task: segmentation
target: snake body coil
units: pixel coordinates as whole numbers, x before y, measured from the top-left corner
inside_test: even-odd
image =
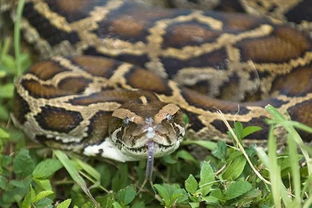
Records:
[[[269,103],[283,112],[288,112],[292,119],[312,127],[312,41],[307,34],[284,24],[275,24],[266,19],[240,14],[229,14],[206,11],[148,8],[127,1],[109,0],[53,0],[28,0],[25,6],[23,24],[26,39],[33,44],[45,56],[61,55],[35,65],[26,73],[16,81],[16,88],[14,120],[32,139],[51,147],[80,152],[86,155],[97,155],[121,161],[136,160],[146,156],[151,140],[157,157],[167,154],[177,149],[188,126],[187,134],[195,138],[222,140],[227,141],[227,129],[216,110],[222,111],[229,124],[238,121],[246,125],[262,126],[262,130],[247,137],[245,142],[254,143],[266,143],[268,128],[264,121],[269,115],[264,108]],[[304,140],[311,141],[311,134],[302,134]],[[185,123],[184,112],[189,118],[189,125]]]

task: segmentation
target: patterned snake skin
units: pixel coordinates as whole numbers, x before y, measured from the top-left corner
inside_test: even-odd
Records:
[[[136,160],[146,157],[148,151],[152,149],[157,157],[170,153],[177,149],[185,133],[192,138],[229,141],[226,127],[216,110],[221,110],[230,124],[237,120],[245,125],[262,126],[262,130],[247,137],[245,143],[266,143],[268,127],[264,119],[270,116],[263,107],[270,103],[283,113],[288,112],[290,118],[312,127],[312,40],[307,33],[291,26],[262,18],[242,14],[182,9],[149,8],[129,1],[109,0],[27,0],[24,10],[23,28],[26,40],[35,45],[42,57],[54,57],[34,65],[21,77],[16,81],[16,88],[14,122],[26,132],[30,138],[50,147],[79,152],[86,155],[97,155],[121,161]],[[311,134],[302,134],[303,139],[311,141]],[[185,121],[186,114],[190,122]]]

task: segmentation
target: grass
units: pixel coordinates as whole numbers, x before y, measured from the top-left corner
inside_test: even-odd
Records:
[[[233,139],[235,145],[230,146],[222,142],[216,142],[197,140],[186,140],[181,148],[171,155],[156,160],[153,177],[153,184],[147,184],[142,188],[141,186],[145,178],[145,161],[121,163],[93,158],[87,158],[77,155],[56,150],[51,150],[32,143],[17,129],[11,124],[9,115],[13,108],[12,103],[14,87],[13,83],[15,78],[30,65],[30,59],[28,54],[21,52],[19,37],[19,22],[15,27],[13,46],[11,37],[0,39],[0,207],[7,208],[39,208],[56,207],[60,208],[75,207],[79,208],[100,207],[115,208],[172,207],[259,207],[263,208],[276,207],[299,207],[308,208],[312,207],[312,149],[303,143],[296,129],[312,132],[312,128],[303,125],[294,121],[289,121],[286,117],[271,106],[267,106],[267,110],[273,118],[267,121],[271,126],[271,130],[268,136],[268,149],[253,146],[247,147],[243,146],[241,141],[248,135],[258,130],[258,127],[244,127],[237,122],[233,128],[229,128],[229,134]],[[274,129],[283,127],[288,133],[286,148],[282,151],[278,151],[277,139],[274,135]],[[209,153],[201,162],[190,153],[193,146],[200,147]],[[10,55],[15,51],[15,56]]]

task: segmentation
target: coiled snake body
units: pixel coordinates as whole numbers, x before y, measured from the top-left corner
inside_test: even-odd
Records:
[[[262,126],[262,130],[247,137],[245,141],[251,143],[264,143],[267,136],[268,128],[264,121],[269,115],[264,108],[269,103],[283,112],[287,111],[292,119],[312,127],[312,41],[307,34],[285,24],[275,24],[266,19],[240,14],[229,14],[206,11],[148,8],[127,1],[109,0],[53,0],[28,0],[25,6],[23,25],[26,39],[35,45],[43,56],[60,55],[32,66],[30,70],[16,81],[14,120],[32,139],[51,147],[80,152],[86,155],[98,155],[120,161],[136,160],[146,157],[147,152],[152,149],[157,157],[174,151],[179,145],[188,126],[187,133],[194,138],[227,140],[227,129],[216,110],[221,110],[228,122],[240,121],[245,125]],[[311,135],[303,134],[304,139],[311,141]],[[184,113],[189,117],[189,123],[185,122]]]

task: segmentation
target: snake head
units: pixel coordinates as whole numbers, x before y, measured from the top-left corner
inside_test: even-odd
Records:
[[[145,103],[142,104],[133,102],[127,102],[117,109],[112,114],[112,118],[109,124],[110,137],[113,143],[126,155],[139,160],[147,157],[149,150],[148,146],[152,141],[154,156],[156,157],[160,157],[164,155],[169,154],[176,150],[179,146],[185,133],[186,124],[184,119],[184,114],[178,106],[174,104],[168,104],[159,101],[147,104]]]

